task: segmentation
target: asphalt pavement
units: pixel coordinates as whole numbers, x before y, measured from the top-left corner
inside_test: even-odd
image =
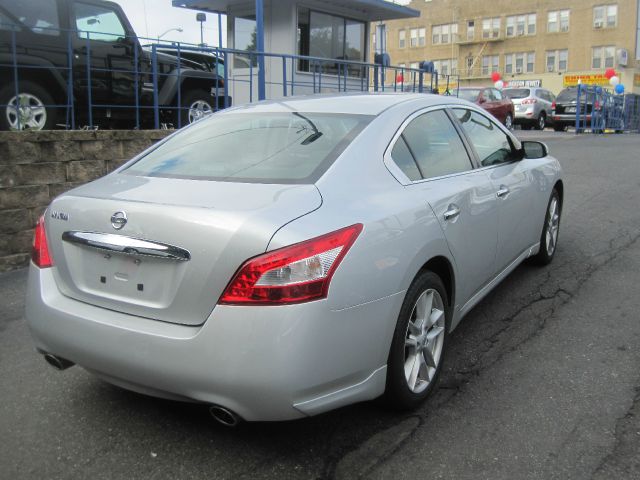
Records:
[[[568,133],[518,131],[519,137],[544,140],[563,166],[566,175],[564,208],[557,255],[550,267],[521,266],[467,316],[452,335],[440,388],[418,411],[402,414],[388,411],[374,401],[296,422],[245,424],[230,430],[211,421],[204,406],[160,400],[128,392],[101,382],[76,366],[64,372],[53,371],[33,349],[23,316],[26,269],[0,276],[0,479],[213,478],[217,479],[424,478],[480,479],[639,479],[640,469],[640,135],[578,136]]]

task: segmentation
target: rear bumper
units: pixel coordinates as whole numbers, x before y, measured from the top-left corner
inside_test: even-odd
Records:
[[[372,399],[383,393],[386,379],[386,361],[397,314],[404,296],[403,292],[366,304],[338,311],[329,311],[326,301],[279,307],[247,307],[217,306],[203,325],[195,327],[167,323],[115,312],[74,300],[61,294],[56,286],[51,269],[39,269],[32,265],[29,274],[26,316],[36,347],[74,362],[110,382],[135,391],[161,397],[220,405],[232,410],[246,420],[288,420],[316,414],[355,402]]]

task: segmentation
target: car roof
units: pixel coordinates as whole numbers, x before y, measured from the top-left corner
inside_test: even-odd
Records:
[[[393,106],[412,101],[420,101],[421,105],[427,107],[433,105],[467,103],[454,96],[446,96],[423,93],[347,93],[345,94],[320,94],[285,98],[277,100],[265,101],[241,106],[221,111],[231,113],[249,110],[253,112],[288,112],[295,111],[299,112],[357,114],[377,116]]]

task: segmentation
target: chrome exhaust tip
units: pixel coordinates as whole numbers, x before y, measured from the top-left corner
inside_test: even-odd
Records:
[[[46,352],[44,356],[45,361],[55,369],[60,371],[65,370],[75,365],[73,362]]]
[[[216,405],[212,405],[209,409],[211,416],[219,423],[227,427],[233,428],[237,426],[241,422],[241,418],[233,412],[223,407]]]

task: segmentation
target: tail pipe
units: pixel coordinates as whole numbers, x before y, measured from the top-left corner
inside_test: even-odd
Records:
[[[232,411],[224,407],[217,405],[212,405],[209,409],[211,416],[219,423],[227,427],[231,428],[235,427],[240,423],[242,419],[236,414]]]
[[[74,364],[73,362],[49,353],[45,353],[44,356],[45,361],[54,368],[60,371],[65,370],[73,366]]]

